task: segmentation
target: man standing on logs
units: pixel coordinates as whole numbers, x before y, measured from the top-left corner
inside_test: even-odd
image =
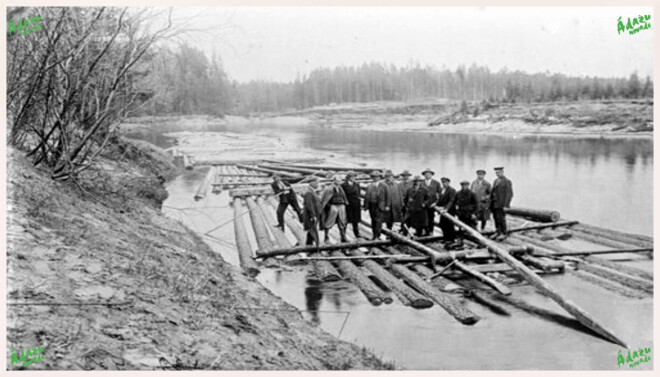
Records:
[[[457,192],[455,201],[456,213],[459,220],[472,228],[476,229],[477,224],[476,220],[477,220],[476,214],[478,207],[478,200],[476,194],[470,190],[469,185],[471,184],[466,180],[461,182],[461,190]],[[459,228],[458,246],[462,246],[465,232]]]
[[[491,203],[490,204],[494,219],[496,228],[496,233],[490,238],[501,241],[507,238],[507,227],[504,209],[510,207],[510,203],[513,196],[512,183],[509,179],[504,176],[503,167],[496,167],[494,169],[498,178],[494,181],[490,198]]]
[[[437,205],[446,211],[451,215],[455,215],[456,211],[455,204],[456,194],[456,190],[450,186],[450,179],[446,177],[442,177],[441,180],[442,186],[437,203]],[[440,216],[440,225],[443,235],[443,241],[446,247],[453,244],[455,240],[455,230],[453,222]]]
[[[345,177],[345,181],[341,186],[349,203],[346,206],[347,222],[352,224],[354,234],[356,238],[360,238],[359,224],[361,220],[360,185],[354,181],[356,173],[352,171],[348,171]]]
[[[391,209],[385,213],[384,220],[388,229],[392,230],[393,225],[395,222],[402,223],[403,194],[399,183],[394,180],[394,176],[391,170],[386,170],[385,175],[385,184],[387,185],[388,193],[388,201],[387,205]]]
[[[322,211],[321,203],[316,192],[318,185],[318,178],[312,177],[309,181],[309,186],[303,197],[303,203],[302,220],[304,229],[307,233],[306,245],[315,244],[318,248],[319,244],[318,225],[321,221]]]
[[[382,178],[380,172],[375,171],[370,174],[373,181],[367,188],[364,203],[364,209],[368,210],[370,215],[373,240],[379,239],[381,232],[383,220],[383,214],[391,209],[387,206],[388,200],[388,189],[386,184],[380,180]]]
[[[425,178],[423,185],[434,203],[438,200],[441,187],[440,183],[432,178],[435,172],[428,168],[421,173]],[[425,235],[432,235],[434,230],[435,222],[435,211],[432,205],[426,209],[427,224],[425,230]]]
[[[420,176],[418,175],[414,177],[412,187],[408,188],[404,196],[404,218],[403,223],[409,228],[415,229],[415,236],[419,237],[423,234],[424,230],[427,225],[427,208],[432,207],[435,202],[421,182],[425,180]],[[406,227],[403,227],[403,232],[405,236],[408,233]]]
[[[476,215],[478,220],[481,222],[481,231],[483,231],[490,217],[490,204],[491,184],[485,180],[486,171],[480,169],[476,171],[477,179],[471,183],[471,189],[476,195],[478,202],[478,207]]]
[[[321,201],[321,205],[323,209],[324,216],[324,227],[325,235],[324,242],[329,243],[329,230],[337,223],[340,233],[341,242],[349,242],[346,238],[346,205],[348,204],[348,200],[344,191],[341,185],[341,178],[337,175],[332,176],[332,184],[327,187],[324,192]]]
[[[273,178],[272,188],[276,196],[279,196],[279,204],[277,210],[277,218],[278,224],[276,225],[284,231],[284,214],[288,206],[291,205],[296,212],[301,222],[302,222],[301,210],[297,198],[295,191],[288,185],[284,183],[279,175],[274,175]]]

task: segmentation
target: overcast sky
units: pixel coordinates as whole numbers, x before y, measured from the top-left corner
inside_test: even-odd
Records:
[[[493,72],[503,68],[533,73],[546,71],[585,76],[628,76],[636,70],[641,76],[652,75],[652,30],[644,30],[633,35],[617,33],[617,19],[652,14],[652,8],[644,7],[579,8],[575,7],[547,8],[534,7],[524,8],[377,7],[323,8],[207,8],[202,10],[203,17],[196,17],[194,22],[200,26],[227,25],[220,38],[196,38],[192,41],[209,53],[214,49],[222,56],[226,70],[231,78],[241,81],[256,79],[288,81],[319,67],[353,66],[372,61],[405,66],[411,62],[455,69],[459,64],[488,66]],[[177,12],[192,12],[191,8]]]

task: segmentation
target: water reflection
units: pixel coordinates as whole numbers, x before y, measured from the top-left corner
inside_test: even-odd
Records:
[[[307,286],[304,293],[305,297],[306,308],[311,315],[311,319],[314,324],[320,324],[319,310],[323,297],[323,293],[320,286],[316,282],[312,281],[308,281]]]

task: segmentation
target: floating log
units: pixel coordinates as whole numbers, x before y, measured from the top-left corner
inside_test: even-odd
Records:
[[[470,266],[468,266],[459,261],[455,261],[453,265],[459,270],[465,274],[489,286],[504,295],[509,295],[512,293],[511,290],[504,285],[487,276],[475,269]]]
[[[622,249],[631,248],[631,244],[622,242],[599,236],[595,236],[587,233],[579,232],[575,232],[575,237],[589,242],[597,245],[601,245],[617,249]]]
[[[283,230],[277,227],[277,221],[275,212],[268,209],[265,205],[263,198],[259,197],[257,200],[257,204],[259,207],[263,216],[269,223],[269,227],[270,231],[273,235],[278,246],[282,248],[290,248],[293,246],[289,240],[286,236]],[[291,263],[292,261],[293,255],[288,255],[284,258],[286,263]]]
[[[341,276],[329,261],[318,260],[312,262],[312,266],[317,277],[321,280],[326,282],[337,281],[341,279]],[[285,214],[284,218],[286,226],[291,230],[300,245],[304,245],[306,242],[306,233],[300,224]],[[276,208],[275,199],[271,197],[267,199],[270,206],[275,209]]]
[[[559,212],[553,210],[533,209],[524,208],[518,207],[513,207],[509,208],[504,208],[505,213],[515,216],[518,216],[526,218],[530,220],[541,222],[556,222],[560,220],[560,216]]]
[[[209,186],[213,180],[216,169],[215,167],[210,167],[206,175],[196,193],[194,197],[195,201],[197,201],[205,198],[207,194]]]
[[[612,281],[582,270],[574,270],[570,268],[566,269],[567,273],[574,275],[593,284],[597,285],[603,288],[627,297],[638,298],[644,298],[649,296],[648,294],[643,292],[639,290],[629,288],[621,285]]]
[[[435,274],[431,269],[421,264],[414,264],[408,268],[415,271],[432,284],[435,288],[440,290],[444,292],[455,292],[459,291],[463,292],[464,288],[452,281],[442,276],[437,276],[429,278]]]
[[[216,160],[210,159],[202,161],[195,163],[201,165],[212,165],[216,166],[221,165],[251,164],[258,164],[269,160],[263,159],[236,159],[232,160],[228,159],[218,159]],[[315,163],[324,161],[324,159],[318,158],[310,158],[306,159],[286,159],[282,162],[295,163],[299,162],[304,163]]]
[[[406,267],[401,265],[394,265],[388,266],[392,272],[409,283],[413,287],[425,295],[431,298],[457,320],[463,324],[468,325],[472,325],[479,321],[479,317],[468,309],[455,297],[449,294],[436,289],[434,286]],[[382,250],[374,249],[374,252],[380,255],[384,254]],[[388,248],[391,253],[396,253],[396,249]]]
[[[435,250],[428,247],[421,243],[408,238],[397,233],[391,231],[387,229],[382,229],[382,233],[395,240],[399,242],[417,250],[431,257],[431,262],[435,265],[436,261],[444,257],[441,253]],[[369,224],[363,220],[362,224],[366,226]]]
[[[526,264],[533,266],[542,270],[546,272],[550,272],[554,270],[558,270],[563,272],[565,266],[563,262],[544,259],[539,258],[529,255],[523,254],[518,258]]]
[[[284,177],[296,178],[300,178],[301,176],[300,174],[288,173],[289,172],[278,171],[270,169],[259,168],[259,167],[241,164],[236,164],[236,166],[247,170],[251,170],[260,172],[267,173],[270,175],[272,175],[276,174],[281,176]]]
[[[615,270],[623,272],[627,274],[653,281],[653,275],[641,269],[607,260],[596,256],[588,256],[583,259],[588,262],[611,268]],[[508,238],[519,238],[527,242],[535,244],[535,246],[541,247],[547,250],[550,250],[550,254],[554,255],[557,253],[565,254],[565,256],[576,253],[576,251],[570,250],[554,244],[543,242],[532,237],[528,237],[521,235],[516,235]]]
[[[193,168],[193,164],[190,158],[187,154],[183,153],[182,156],[183,165],[186,170],[192,170]]]
[[[572,256],[586,256],[606,254],[636,253],[649,252],[653,251],[653,248],[641,248],[637,249],[621,249],[605,250],[583,251],[574,251],[563,253],[558,252],[552,254],[553,257]],[[544,252],[542,255],[546,255]]]
[[[263,218],[257,209],[257,206],[253,199],[248,197],[246,201],[256,240],[259,248],[256,252],[257,255],[268,251],[274,249],[274,245],[270,237],[267,227]],[[267,267],[272,267],[277,265],[277,261],[273,258],[267,258],[263,261]]]
[[[307,175],[314,175],[326,177],[327,172],[317,170],[301,168],[294,167],[283,165],[261,164],[258,167],[273,170],[284,171],[288,172],[301,173]]]
[[[436,211],[465,231],[493,252],[497,254],[500,259],[508,264],[530,283],[556,302],[577,319],[581,324],[607,339],[624,347],[629,348],[626,344],[610,331],[600,325],[585,311],[570,301],[561,296],[556,290],[522,263],[512,256],[497,243],[486,238],[476,231],[445,211],[440,211],[439,207],[435,207]]]
[[[310,169],[318,170],[333,171],[351,171],[367,173],[367,174],[375,170],[382,170],[377,168],[355,167],[331,166],[315,165],[309,164],[289,163],[285,163],[286,165],[294,167]]]
[[[580,223],[577,221],[562,221],[560,222],[552,223],[548,223],[533,225],[514,228],[508,230],[508,233],[524,232],[524,231],[558,227],[565,226],[569,226],[574,225]],[[481,234],[487,236],[495,234],[495,231],[488,231]]]
[[[603,235],[612,237],[614,236],[619,237],[630,238],[638,240],[644,242],[648,244],[653,245],[653,237],[637,234],[629,233],[613,230],[603,228],[587,224],[581,223],[580,222],[580,226],[573,227],[583,231],[598,232],[593,235]]]
[[[582,269],[593,274],[601,276],[617,282],[625,286],[635,289],[639,289],[650,294],[653,294],[653,283],[654,282],[632,276],[616,270],[601,266],[597,266],[583,261],[577,260],[579,269]]]
[[[241,173],[243,174],[238,173],[234,174],[226,173],[220,173],[216,176],[223,177],[239,177],[243,178],[247,177],[254,178],[267,178],[270,177],[266,174],[251,174]],[[221,165],[219,166],[226,167],[225,165]]]
[[[565,240],[569,239],[573,236],[573,232],[569,230],[549,229],[538,229],[537,232],[542,238],[544,240],[553,240],[551,239]]]
[[[321,244],[318,248],[315,246],[301,246],[284,249],[276,249],[272,250],[266,254],[261,254],[257,257],[277,256],[282,255],[288,255],[321,251],[328,251],[348,249],[354,249],[362,247],[389,246],[399,243],[394,240],[362,240],[360,241],[339,243],[335,244]],[[418,242],[434,242],[443,238],[439,236],[427,236],[414,239]]]
[[[240,198],[235,198],[233,202],[234,214],[234,227],[235,237],[239,258],[239,262],[241,267],[246,274],[253,277],[259,274],[259,269],[257,264],[252,257],[252,251],[247,233],[242,219],[241,202]]]
[[[220,177],[218,173],[219,169],[221,168],[212,167],[212,169],[216,169],[215,170],[211,185],[212,185],[212,193],[217,195],[221,193],[222,191],[222,184],[224,180],[224,177]],[[225,167],[220,167],[223,168]]]
[[[371,280],[352,262],[343,260],[345,261],[337,261],[336,264],[343,275],[347,277],[355,285],[361,290],[371,304],[377,306],[384,302],[387,303],[392,303],[392,297],[381,289]],[[331,252],[331,256],[340,256],[343,254],[338,251]]]
[[[638,238],[633,237],[622,234],[618,234],[610,231],[606,232],[592,229],[583,225],[575,226],[570,228],[578,234],[585,234],[590,235],[594,237],[598,237],[631,245],[636,246],[642,248],[653,248],[653,242],[644,241]]]
[[[374,261],[372,260],[364,260],[363,267],[367,269],[389,289],[394,292],[401,302],[406,306],[411,306],[415,308],[427,308],[433,306],[433,302],[417,292],[395,277],[383,267]],[[368,257],[361,250],[354,249],[349,252],[354,256],[359,257]],[[372,257],[388,257],[375,255]]]

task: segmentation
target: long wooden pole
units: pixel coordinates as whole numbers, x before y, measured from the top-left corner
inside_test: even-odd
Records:
[[[316,165],[309,164],[287,163],[283,163],[286,165],[301,168],[313,169],[317,170],[336,171],[351,171],[368,173],[377,170],[381,170],[377,168],[353,167],[330,166]]]
[[[515,216],[519,216],[527,218],[531,220],[542,222],[556,222],[560,220],[560,216],[559,212],[553,210],[533,209],[515,207],[505,208],[504,212]]]
[[[594,318],[584,310],[569,300],[563,297],[551,286],[522,263],[512,256],[497,243],[486,238],[477,231],[446,212],[441,210],[436,206],[436,211],[472,236],[514,269],[531,284],[544,293],[577,319],[581,324],[607,339],[626,348],[629,348],[624,341],[620,339],[609,330],[598,324]]]
[[[574,225],[580,223],[577,221],[563,221],[559,222],[553,223],[548,223],[533,225],[520,227],[511,229],[506,232],[511,233],[522,232],[531,230],[535,230],[565,226],[569,226]],[[491,235],[495,233],[495,231],[488,231],[481,234],[486,236]]]
[[[432,265],[435,265],[438,260],[443,258],[443,255],[439,252],[421,243],[408,238],[397,233],[391,231],[387,229],[382,229],[381,232],[386,235],[400,243],[404,244],[413,248],[425,254],[431,258]],[[362,220],[361,223],[366,226],[370,225],[366,221]]]
[[[295,178],[300,178],[301,176],[300,174],[296,174],[268,169],[261,168],[254,166],[239,164],[235,165],[244,169],[249,170],[261,172],[271,174],[269,175],[277,174],[284,177]]]
[[[252,257],[252,251],[243,220],[242,214],[241,201],[239,198],[235,198],[233,202],[234,214],[234,227],[235,237],[239,258],[239,262],[242,269],[250,276],[254,277],[260,272],[257,264]]]

